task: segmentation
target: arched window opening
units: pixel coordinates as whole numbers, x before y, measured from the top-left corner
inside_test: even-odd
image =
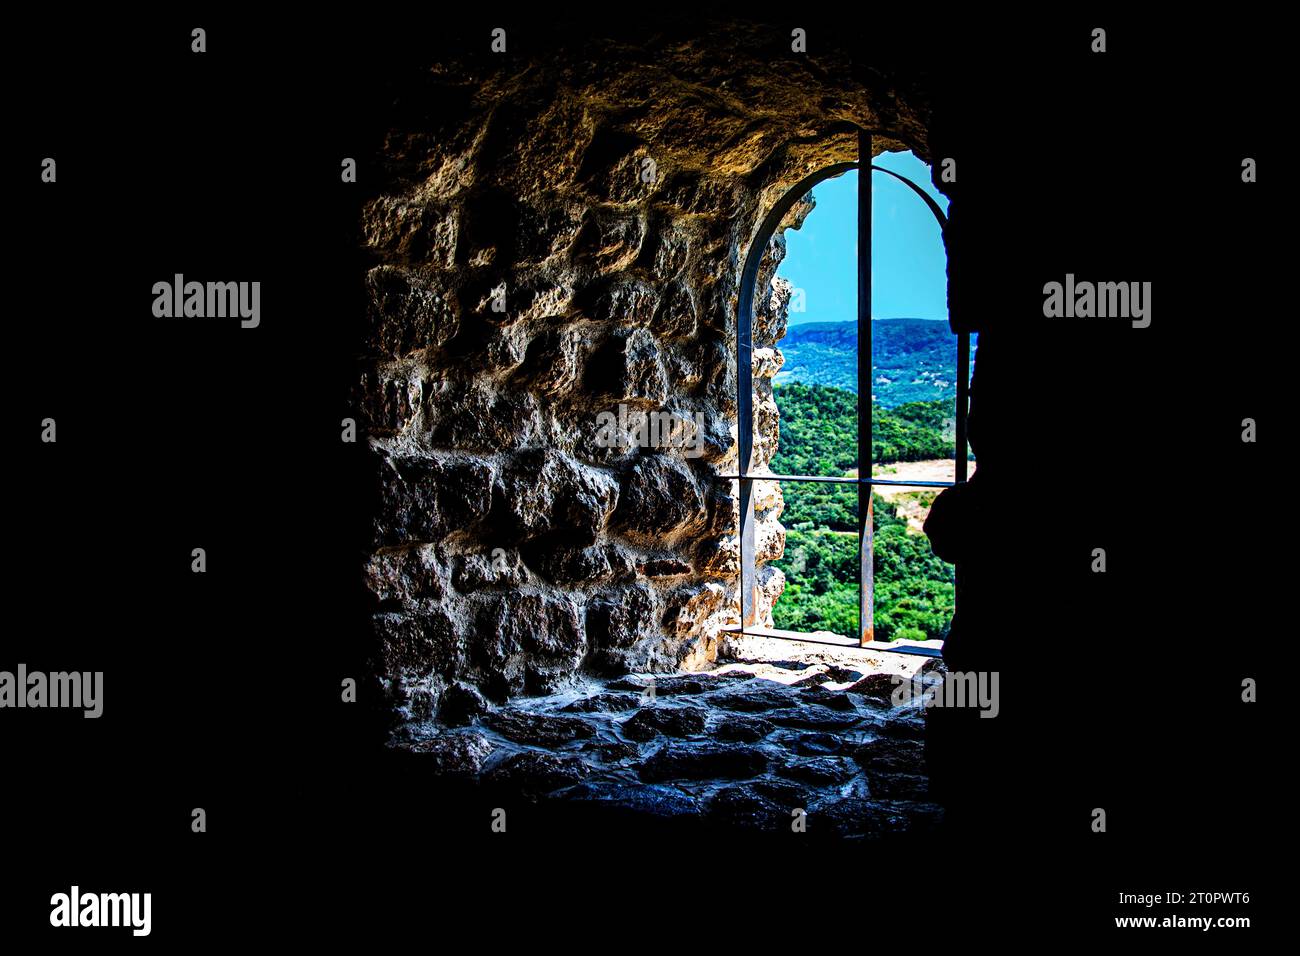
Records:
[[[926,168],[910,154],[890,154],[869,165],[870,188],[860,188],[858,163],[840,163],[811,175],[788,191],[763,220],[744,264],[737,317],[739,438],[737,485],[740,499],[741,633],[928,654],[939,654],[955,604],[955,570],[934,556],[920,526],[937,492],[967,478],[966,418],[970,336],[953,334],[947,320],[942,231],[947,225],[943,197],[921,185]],[[787,360],[774,374],[772,349],[754,349],[755,321],[767,322],[765,296],[782,301],[790,325],[780,346]],[[773,506],[776,485],[784,502],[785,551],[778,557],[760,551],[754,516]],[[799,263],[794,284],[763,260],[771,238],[782,227]],[[785,590],[771,609],[772,621],[763,620],[758,567],[764,558],[785,574]],[[777,448],[754,448],[755,414],[770,418],[773,399],[781,420]],[[793,230],[818,215],[813,188],[826,209],[815,231],[803,238]],[[859,133],[859,157],[871,156],[871,133]],[[876,271],[882,311],[873,310],[873,265]]]

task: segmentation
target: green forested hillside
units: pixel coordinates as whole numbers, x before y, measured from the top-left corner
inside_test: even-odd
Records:
[[[787,474],[840,475],[857,467],[857,396],[847,390],[819,385],[793,383],[776,388],[777,402],[781,420],[778,454],[772,466],[776,472]],[[872,404],[872,462],[877,463],[922,460],[953,457],[953,402],[944,400],[907,402],[892,409]]]
[[[858,587],[857,486],[786,481],[781,485],[786,504],[781,520],[787,531],[785,556],[775,564],[787,574],[787,587],[773,611],[776,627],[799,631],[826,630],[857,637]],[[873,494],[875,603],[875,635],[880,640],[943,638],[953,611],[953,569],[933,555],[926,537],[911,530],[889,502]],[[845,389],[793,383],[775,389],[781,419],[778,452],[771,465],[774,473],[842,476],[856,470],[857,396]],[[913,461],[952,456],[951,402],[938,400],[905,403],[892,410],[873,405],[872,462]],[[925,504],[934,497],[934,491],[913,493]]]

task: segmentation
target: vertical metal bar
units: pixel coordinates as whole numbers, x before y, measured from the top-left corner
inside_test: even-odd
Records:
[[[858,190],[857,219],[858,275],[857,315],[858,470],[860,478],[871,476],[872,426],[872,393],[871,276],[872,248],[872,137],[870,132],[860,129],[858,135]],[[874,639],[873,524],[871,484],[858,483],[858,500],[860,553],[859,625],[861,645]]]
[[[955,419],[956,464],[955,481],[960,484],[968,479],[967,443],[968,387],[969,382],[970,336],[969,332],[963,332],[958,335],[957,375],[957,385]]]

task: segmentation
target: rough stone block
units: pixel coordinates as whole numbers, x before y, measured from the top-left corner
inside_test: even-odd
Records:
[[[435,289],[414,273],[391,266],[379,266],[368,272],[366,284],[370,299],[368,317],[370,333],[369,344],[371,349],[385,355],[400,357],[416,351],[444,345],[457,333],[459,323],[455,307]]]
[[[438,542],[448,535],[469,528],[487,515],[491,507],[493,483],[492,469],[486,462],[468,457],[447,459],[383,456],[379,466],[379,513],[374,530],[374,545],[380,547],[412,543]]]

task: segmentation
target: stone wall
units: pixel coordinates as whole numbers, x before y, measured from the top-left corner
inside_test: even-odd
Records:
[[[365,574],[373,602],[374,671],[400,718],[431,717],[449,688],[468,684],[495,700],[555,690],[578,674],[699,667],[716,656],[721,628],[738,623],[736,488],[714,476],[736,471],[735,312],[740,267],[762,214],[790,185],[818,167],[856,157],[855,123],[895,132],[896,142],[877,136],[876,150],[909,148],[926,157],[924,103],[906,102],[887,77],[828,56],[815,61],[788,53],[789,35],[735,30],[709,38],[706,25],[692,24],[689,45],[668,30],[656,39],[523,54],[479,55],[440,64],[400,91],[374,164],[383,186],[363,212],[369,310],[355,402],[373,455],[374,517]],[[755,467],[771,459],[778,431],[769,377],[779,368],[789,290],[769,281],[785,247],[779,235],[767,252],[755,330]],[[667,412],[701,424],[698,449],[641,447],[632,429],[638,413]],[[780,494],[776,485],[758,489],[760,563],[781,553]],[[783,585],[778,571],[763,569],[763,616]],[[602,427],[601,412],[612,413],[619,444]],[[810,207],[804,204],[786,222],[794,226]]]

